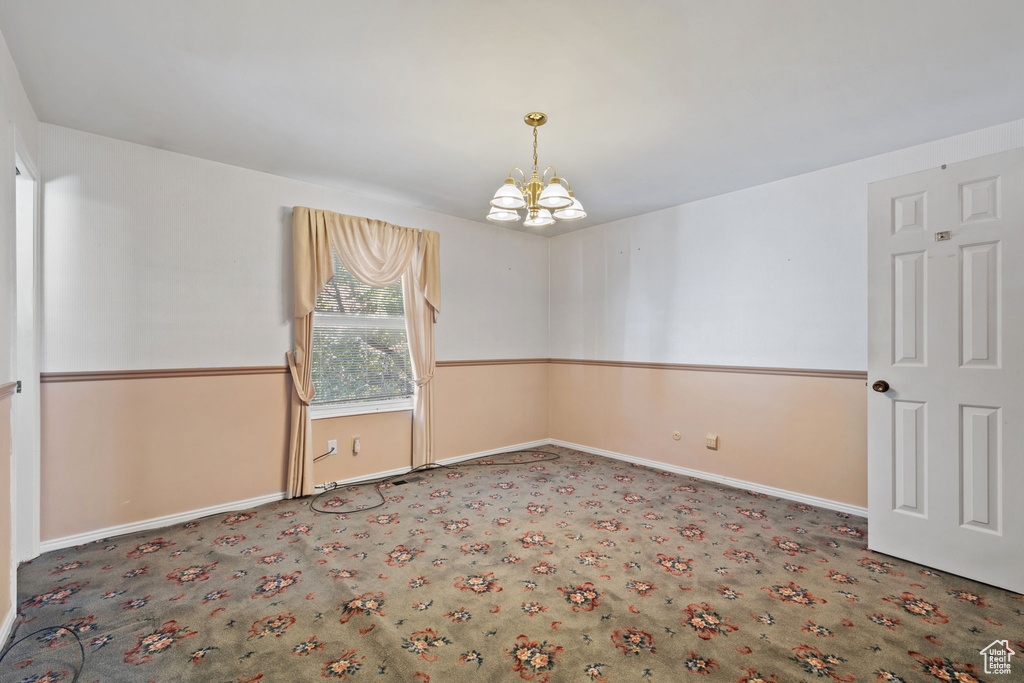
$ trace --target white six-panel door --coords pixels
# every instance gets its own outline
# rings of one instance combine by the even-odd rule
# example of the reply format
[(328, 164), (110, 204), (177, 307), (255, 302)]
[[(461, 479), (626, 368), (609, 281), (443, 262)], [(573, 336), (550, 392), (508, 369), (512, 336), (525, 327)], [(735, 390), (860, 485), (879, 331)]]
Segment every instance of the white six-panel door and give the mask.
[(869, 548), (1019, 592), (1024, 592), (1024, 241), (1024, 150), (1016, 150), (870, 184), (869, 192), (869, 385), (882, 381), (890, 386), (868, 387), (869, 452)]

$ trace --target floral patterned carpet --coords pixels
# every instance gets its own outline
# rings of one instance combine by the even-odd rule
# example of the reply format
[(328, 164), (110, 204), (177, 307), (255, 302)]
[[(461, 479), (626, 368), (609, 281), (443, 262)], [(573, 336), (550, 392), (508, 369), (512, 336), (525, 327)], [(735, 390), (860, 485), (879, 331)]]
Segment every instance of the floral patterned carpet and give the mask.
[[(421, 473), (419, 481), (385, 488), (385, 506), (342, 516), (312, 512), (308, 499), (286, 501), (47, 554), (19, 569), (19, 638), (44, 627), (65, 626), (80, 638), (86, 655), (80, 681), (211, 681), (215, 682), (336, 680), (459, 681), (739, 681), (744, 683), (806, 681), (996, 681), (1015, 677), (985, 675), (979, 650), (998, 638), (1024, 654), (1024, 603), (1021, 596), (867, 551), (864, 519), (565, 449), (545, 447), (562, 455), (552, 463), (540, 451), (495, 457), (523, 462), (514, 466), (458, 466)], [(50, 630), (24, 640), (0, 664), (0, 681), (72, 681), (80, 653), (70, 632)], [(378, 502), (372, 487), (334, 490), (318, 504), (339, 510)], [(1024, 677), (1024, 660), (1016, 657), (1014, 674)]]

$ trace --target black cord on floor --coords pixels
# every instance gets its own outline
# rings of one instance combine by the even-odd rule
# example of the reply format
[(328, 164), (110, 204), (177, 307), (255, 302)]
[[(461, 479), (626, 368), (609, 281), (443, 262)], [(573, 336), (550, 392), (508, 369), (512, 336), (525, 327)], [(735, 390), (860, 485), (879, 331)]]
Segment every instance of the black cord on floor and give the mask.
[(77, 670), (72, 678), (71, 683), (77, 682), (84, 668), (85, 660), (85, 652), (83, 643), (77, 633), (72, 629), (65, 626), (52, 626), (39, 629), (15, 641), (0, 653), (0, 664), (16, 645), (38, 634), (51, 631), (64, 631), (71, 634), (77, 642), (80, 652), (80, 662)]
[[(311, 510), (319, 513), (341, 515), (369, 511), (383, 506), (387, 501), (380, 487), (389, 482), (420, 472), (442, 468), (455, 470), (461, 467), (488, 466), (514, 466), (559, 460), (561, 456), (557, 453), (536, 449), (528, 449), (503, 453), (498, 455), (535, 454), (540, 453), (548, 457), (511, 462), (503, 461), (495, 461), (491, 458), (474, 461), (467, 461), (450, 465), (431, 463), (415, 467), (404, 473), (351, 485), (334, 485), (314, 497), (309, 503)], [(316, 507), (316, 502), (322, 497), (341, 488), (352, 489), (372, 485), (380, 498), (380, 502), (375, 505), (348, 510), (324, 509)], [(39, 629), (20, 638), (12, 643), (0, 653), (0, 664), (15, 647), (28, 639), (41, 633), (63, 631), (71, 634), (79, 645), (80, 659), (79, 666), (70, 683), (76, 683), (84, 669), (85, 659), (84, 645), (76, 632), (65, 626), (52, 626)], [(314, 461), (331, 454), (330, 452), (313, 459)], [(217, 516), (225, 513), (221, 512), (207, 516)]]
[[(309, 503), (311, 510), (318, 513), (339, 515), (363, 512), (379, 508), (386, 504), (386, 498), (381, 490), (381, 486), (391, 481), (407, 477), (419, 472), (443, 468), (448, 469), (457, 469), (461, 467), (484, 466), (512, 466), (559, 460), (560, 454), (548, 451), (533, 449), (527, 449), (499, 454), (499, 456), (512, 455), (520, 453), (541, 453), (550, 457), (530, 459), (519, 462), (496, 462), (489, 458), (479, 461), (467, 461), (451, 465), (432, 463), (416, 466), (407, 472), (378, 479), (350, 485), (333, 485), (314, 497)], [(341, 488), (348, 489), (358, 488), (373, 485), (374, 490), (381, 499), (375, 505), (346, 510), (328, 509), (319, 508), (315, 505), (319, 499), (328, 494)]]

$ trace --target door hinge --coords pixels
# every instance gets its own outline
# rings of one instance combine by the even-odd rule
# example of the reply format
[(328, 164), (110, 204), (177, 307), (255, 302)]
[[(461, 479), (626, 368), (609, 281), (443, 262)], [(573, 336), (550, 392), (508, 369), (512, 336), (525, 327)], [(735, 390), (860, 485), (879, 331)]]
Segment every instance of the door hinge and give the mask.
[(16, 382), (16, 389), (15, 393), (22, 393), (22, 383), (19, 379)]

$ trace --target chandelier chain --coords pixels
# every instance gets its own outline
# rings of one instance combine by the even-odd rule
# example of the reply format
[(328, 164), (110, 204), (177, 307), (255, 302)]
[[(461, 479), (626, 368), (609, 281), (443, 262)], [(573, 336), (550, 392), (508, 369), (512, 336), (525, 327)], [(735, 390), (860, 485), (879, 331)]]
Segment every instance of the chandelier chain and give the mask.
[(537, 146), (538, 134), (537, 127), (533, 127), (533, 171), (535, 174), (538, 170), (538, 157)]

